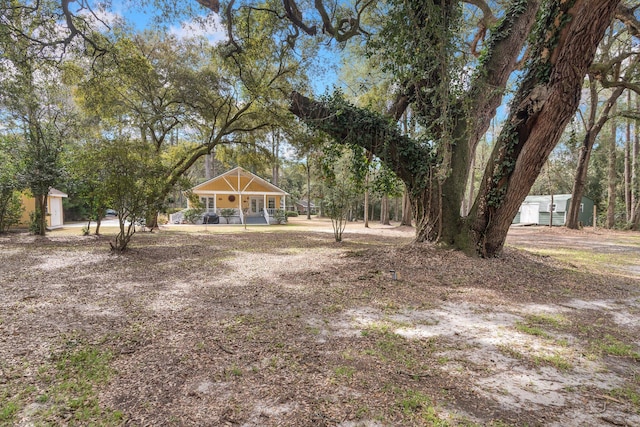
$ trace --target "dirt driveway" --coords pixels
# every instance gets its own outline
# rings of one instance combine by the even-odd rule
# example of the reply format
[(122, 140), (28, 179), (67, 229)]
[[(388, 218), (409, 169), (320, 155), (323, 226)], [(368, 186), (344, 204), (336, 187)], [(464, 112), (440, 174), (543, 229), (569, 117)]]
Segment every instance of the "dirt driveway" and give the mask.
[(470, 259), (463, 254), (410, 244), (412, 229), (377, 226), (365, 231), (360, 224), (349, 225), (343, 244), (334, 244), (326, 222), (297, 220), (291, 226), (225, 230), (171, 227), (154, 234), (137, 234), (129, 254), (110, 255), (106, 237), (86, 237), (54, 232), (42, 240), (22, 233), (0, 238), (0, 425), (49, 425), (303, 426), (508, 425), (519, 426), (640, 426), (640, 290), (636, 266), (640, 265), (640, 236), (632, 233), (570, 232), (559, 229), (513, 229), (503, 258), (488, 260)]

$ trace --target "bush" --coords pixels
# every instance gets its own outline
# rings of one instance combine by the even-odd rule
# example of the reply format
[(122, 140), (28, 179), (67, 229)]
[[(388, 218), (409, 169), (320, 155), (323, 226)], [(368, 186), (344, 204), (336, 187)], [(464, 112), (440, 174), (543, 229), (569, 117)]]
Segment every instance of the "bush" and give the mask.
[(170, 208), (166, 208), (164, 213), (168, 214), (166, 215), (174, 214), (174, 213), (182, 211), (185, 208), (181, 207), (175, 207)]
[(287, 221), (287, 214), (285, 211), (281, 210), (277, 210), (274, 212), (274, 216), (273, 216), (277, 224), (285, 224)]
[(193, 224), (197, 222), (202, 216), (205, 210), (201, 209), (187, 209), (184, 213), (184, 219), (189, 223)]
[(287, 218), (292, 217), (298, 217), (299, 215), (297, 211), (286, 211), (286, 216)]
[(224, 208), (220, 210), (220, 216), (224, 217), (226, 221), (227, 224), (231, 223), (230, 222), (231, 217), (235, 216), (236, 212), (236, 210), (232, 208)]
[(11, 226), (17, 224), (20, 220), (24, 208), (22, 206), (19, 192), (10, 189), (1, 194), (0, 201), (0, 233), (4, 233), (8, 231)]

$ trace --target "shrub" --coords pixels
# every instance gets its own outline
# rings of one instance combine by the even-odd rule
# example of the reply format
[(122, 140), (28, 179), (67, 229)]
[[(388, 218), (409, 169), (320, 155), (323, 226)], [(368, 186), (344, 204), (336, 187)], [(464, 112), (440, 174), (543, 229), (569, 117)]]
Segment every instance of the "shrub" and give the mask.
[(274, 218), (277, 224), (285, 224), (287, 221), (287, 214), (285, 211), (281, 210), (276, 210), (274, 213)]
[(230, 222), (231, 217), (235, 216), (236, 210), (232, 208), (225, 208), (220, 210), (220, 216), (224, 217), (228, 225)]
[(9, 189), (0, 194), (0, 233), (4, 233), (8, 231), (11, 226), (18, 223), (22, 214), (23, 209), (20, 198), (20, 192)]
[(187, 209), (184, 213), (184, 219), (189, 223), (193, 224), (197, 222), (202, 216), (205, 210), (201, 209)]
[(173, 214), (177, 212), (181, 211), (185, 208), (181, 207), (172, 207), (170, 208), (166, 208), (165, 213), (168, 215)]
[(298, 217), (299, 215), (297, 211), (286, 211), (286, 216), (287, 218), (292, 217)]

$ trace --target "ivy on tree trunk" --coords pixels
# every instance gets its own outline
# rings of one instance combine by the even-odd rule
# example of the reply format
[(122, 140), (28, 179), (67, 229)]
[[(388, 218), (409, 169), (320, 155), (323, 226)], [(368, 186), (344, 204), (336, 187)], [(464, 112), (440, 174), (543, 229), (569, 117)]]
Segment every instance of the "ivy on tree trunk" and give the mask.
[(509, 226), (568, 122), (577, 109), (582, 83), (600, 40), (614, 13), (619, 0), (574, 0), (564, 2), (546, 1), (531, 40), (531, 55), (502, 132), (486, 167), (477, 198), (467, 217), (462, 217), (460, 210), (469, 173), (470, 159), (481, 136), (487, 129), (501, 98), (501, 91), (504, 87), (536, 16), (538, 2), (514, 2), (491, 40), (487, 43), (488, 53), (484, 58), (465, 96), (450, 103), (447, 113), (447, 130), (437, 139), (415, 140), (401, 133), (394, 122), (401, 117), (396, 110), (392, 116), (385, 116), (351, 105), (338, 93), (316, 102), (295, 91), (292, 95), (290, 110), (308, 124), (332, 136), (336, 141), (360, 146), (379, 157), (406, 185), (416, 222), (416, 242), (435, 242), (487, 257), (499, 255), (502, 250)]

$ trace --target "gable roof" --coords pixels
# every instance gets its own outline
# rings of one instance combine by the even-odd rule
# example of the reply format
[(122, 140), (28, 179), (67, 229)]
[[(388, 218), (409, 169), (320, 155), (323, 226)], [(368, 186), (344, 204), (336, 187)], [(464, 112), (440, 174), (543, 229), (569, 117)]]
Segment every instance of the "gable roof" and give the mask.
[(69, 196), (65, 193), (52, 187), (51, 187), (48, 193), (48, 196), (59, 197), (65, 198)]
[(205, 188), (208, 187), (217, 182), (226, 187), (226, 191), (238, 193), (244, 193), (250, 184), (255, 183), (266, 188), (267, 192), (279, 193), (284, 195), (288, 195), (288, 193), (260, 177), (240, 167), (236, 167), (236, 168), (217, 176), (192, 188), (192, 191), (196, 192), (201, 191), (206, 191)]
[[(302, 200), (297, 201), (296, 204), (306, 208), (307, 206), (307, 200), (300, 199)], [(315, 208), (315, 204), (312, 202), (310, 202), (310, 207)]]

